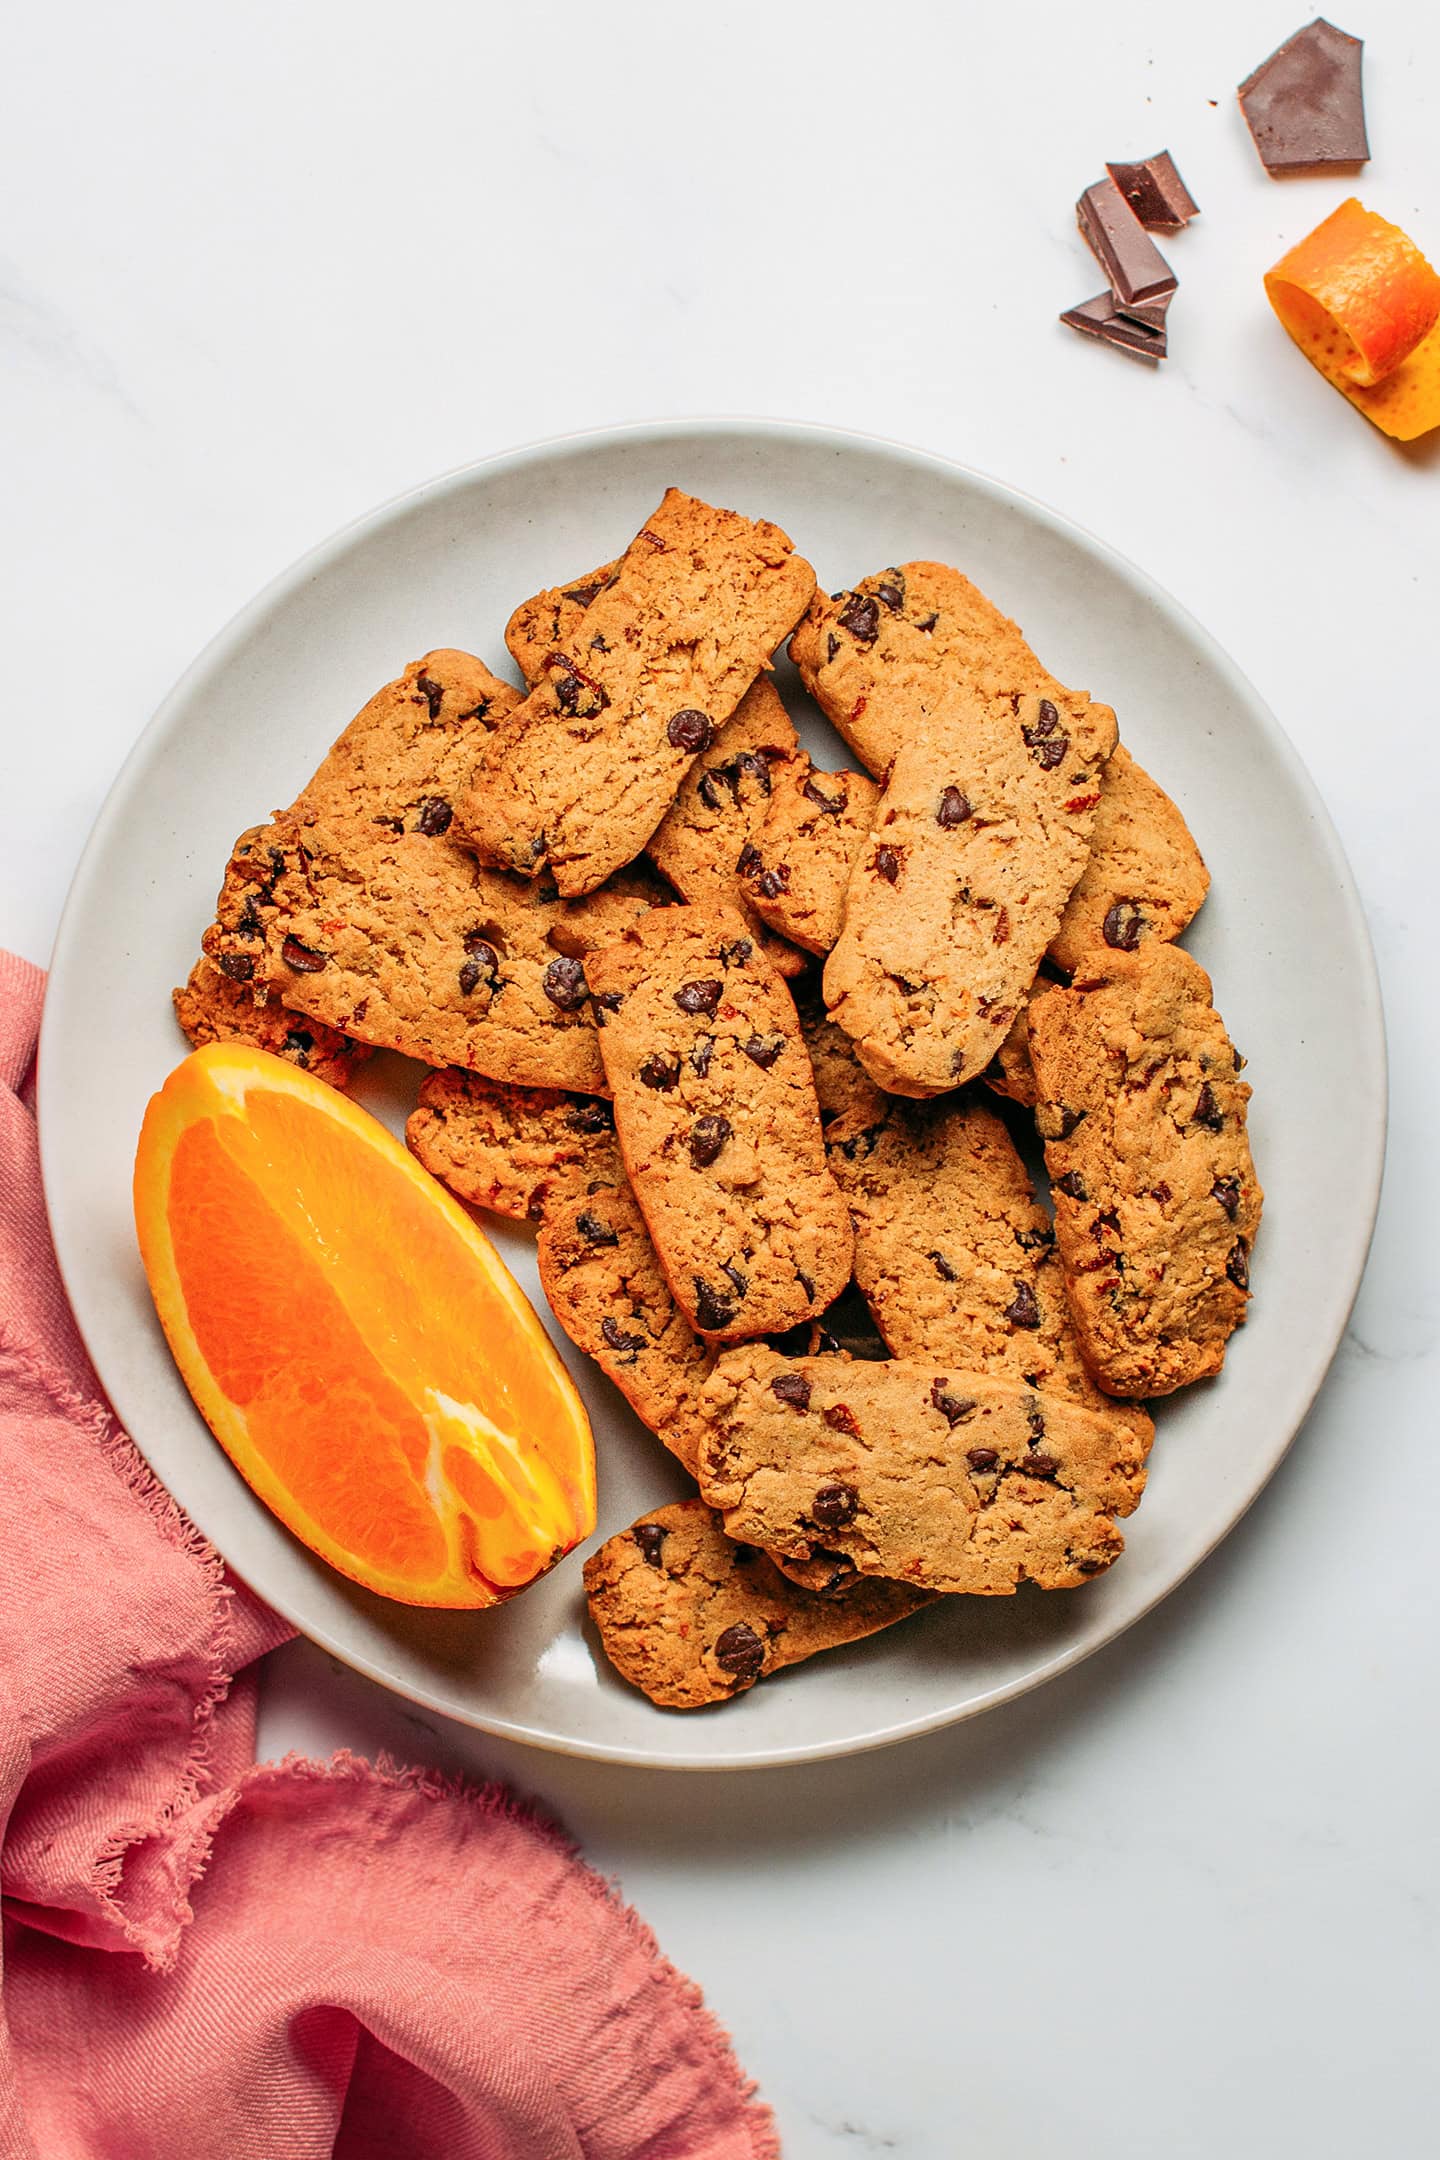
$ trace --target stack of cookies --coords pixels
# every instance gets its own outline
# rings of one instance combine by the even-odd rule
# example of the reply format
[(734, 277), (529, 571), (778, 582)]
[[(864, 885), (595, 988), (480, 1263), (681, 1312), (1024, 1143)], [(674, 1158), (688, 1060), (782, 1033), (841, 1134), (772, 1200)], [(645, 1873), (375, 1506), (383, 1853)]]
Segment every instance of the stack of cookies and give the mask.
[[(1261, 1197), (1245, 1136), (1247, 1089), (1202, 969), (1174, 943), (1203, 901), (1208, 876), (1178, 809), (1118, 743), (1114, 712), (1053, 678), (1010, 622), (957, 570), (924, 561), (884, 570), (827, 599), (784, 532), (671, 490), (622, 556), (517, 608), (505, 635), (524, 693), (462, 651), (432, 651), (370, 700), (291, 807), (237, 841), (198, 965), (175, 1005), (190, 1041), (247, 1037), (342, 1086), (373, 1047), (429, 1065), (407, 1133), (414, 1154), (468, 1204), (537, 1225), (539, 1274), (556, 1318), (696, 1481), (696, 1497), (654, 1511), (598, 1548), (584, 1569), (591, 1614), (615, 1669), (663, 1706), (695, 1707), (728, 1699), (780, 1667), (893, 1624), (939, 1596), (1079, 1588), (1110, 1568), (1142, 1492), (1153, 1427), (1143, 1402), (1218, 1371), (1245, 1308)], [(860, 769), (816, 768), (768, 677), (785, 637), (806, 688)], [(1032, 1114), (1055, 1200), (1040, 1201), (1015, 1135)]]

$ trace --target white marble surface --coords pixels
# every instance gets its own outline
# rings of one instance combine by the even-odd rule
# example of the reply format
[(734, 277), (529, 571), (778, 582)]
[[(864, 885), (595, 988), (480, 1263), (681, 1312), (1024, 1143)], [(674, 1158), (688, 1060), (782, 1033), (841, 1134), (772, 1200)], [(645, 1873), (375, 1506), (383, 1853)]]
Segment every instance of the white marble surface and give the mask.
[[(706, 17), (677, 4), (485, 8), (450, 0), (253, 0), (245, 9), (49, 0), (0, 32), (0, 381), (8, 446), (0, 509), (0, 609), (10, 661), (0, 799), (0, 940), (43, 960), (82, 836), (137, 729), (196, 648), (272, 572), (335, 525), (421, 477), (515, 442), (610, 420), (704, 411), (794, 414), (921, 441), (1041, 495), (1142, 560), (1216, 632), (1272, 703), (1322, 785), (1367, 898), (1388, 995), (1394, 1072), (1390, 1174), (1372, 1266), (1334, 1375), (1283, 1473), (1221, 1552), (1152, 1619), (1070, 1679), (971, 1727), (846, 1765), (693, 1782), (538, 1757), (428, 1725), (302, 1645), (276, 1659), (263, 1718), (266, 1747), (373, 1747), (509, 1777), (547, 1797), (701, 1982), (777, 2110), (789, 2154), (1267, 2160), (1431, 2149), (1436, 1908), (1436, 1213), (1433, 823), (1439, 777), (1434, 595), (1440, 443), (1404, 453), (1382, 442), (1297, 360), (1262, 303), (1259, 272), (1348, 191), (1348, 182), (1267, 180), (1242, 129), (1231, 88), (1296, 22), (1295, 0), (1221, 0), (1189, 12), (1122, 0), (1091, 8), (738, 1)], [(1099, 287), (1068, 207), (1104, 162), (1169, 144), (1205, 214), (1175, 245), (1174, 359), (1155, 377), (1057, 327), (1055, 313)], [(1440, 249), (1440, 19), (1407, 0), (1363, 0), (1373, 158), (1361, 193)]]

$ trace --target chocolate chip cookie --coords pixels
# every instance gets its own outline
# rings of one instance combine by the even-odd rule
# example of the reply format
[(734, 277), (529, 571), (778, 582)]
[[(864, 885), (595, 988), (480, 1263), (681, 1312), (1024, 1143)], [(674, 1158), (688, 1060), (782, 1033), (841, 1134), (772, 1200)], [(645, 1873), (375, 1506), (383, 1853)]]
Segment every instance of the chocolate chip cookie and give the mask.
[(848, 1209), (826, 1165), (812, 1072), (790, 996), (736, 912), (686, 907), (640, 921), (586, 964), (590, 987), (604, 1020), (600, 1042), (626, 1168), (672, 1291), (691, 1324), (702, 1334), (722, 1340), (782, 1331), (824, 1310), (849, 1280), (852, 1246)]
[(751, 908), (772, 930), (813, 954), (827, 954), (840, 934), (848, 879), (874, 819), (881, 792), (869, 775), (849, 771), (827, 772), (817, 768), (802, 753), (776, 772), (770, 800), (738, 863)]
[(621, 566), (619, 558), (563, 586), (545, 589), (516, 608), (505, 628), (505, 644), (527, 684), (532, 686), (541, 675), (547, 654), (565, 645), (578, 630), (581, 616), (599, 594), (613, 584)]
[(1115, 1520), (1138, 1505), (1144, 1482), (1144, 1449), (1125, 1421), (1031, 1389), (1022, 1381), (950, 1367), (936, 1359), (867, 1364), (822, 1356), (791, 1361), (764, 1347), (749, 1345), (721, 1352), (701, 1397), (707, 1421), (697, 1470), (703, 1499), (721, 1512), (728, 1536), (804, 1559), (819, 1550), (847, 1555), (860, 1571), (946, 1593), (1009, 1594), (1027, 1580), (1049, 1589), (1077, 1586), (1110, 1565), (1124, 1545)]
[(1105, 766), (1089, 856), (1048, 949), (1051, 960), (1068, 973), (1074, 971), (1094, 945), (1132, 953), (1144, 939), (1176, 939), (1198, 912), (1209, 886), (1207, 868), (1178, 808), (1121, 744), (1116, 746)]
[(1070, 1306), (1086, 1363), (1105, 1392), (1150, 1398), (1220, 1371), (1228, 1338), (1245, 1317), (1250, 1285), (1250, 1257), (1263, 1201), (1245, 1131), (1250, 1087), (1238, 1078), (1240, 1061), (1213, 1006), (1210, 980), (1201, 966), (1180, 948), (1151, 940), (1135, 953), (1093, 950), (1071, 987), (1052, 989), (1030, 1009), (1029, 1037), (1038, 1093), (1036, 1114), (1055, 1200), (1057, 1236)]
[(787, 1581), (764, 1554), (726, 1538), (713, 1512), (695, 1499), (652, 1510), (629, 1529), (607, 1540), (586, 1562), (584, 1576), (589, 1608), (606, 1654), (620, 1676), (664, 1708), (692, 1709), (732, 1699), (772, 1672), (890, 1625), (929, 1602), (923, 1591), (898, 1583), (859, 1580), (831, 1598), (817, 1598)]
[(277, 998), (262, 992), (258, 1002), (247, 975), (237, 980), (203, 955), (192, 969), (186, 983), (171, 994), (178, 1023), (193, 1048), (214, 1042), (247, 1041), (304, 1069), (338, 1089), (346, 1089), (359, 1065), (371, 1054), (368, 1047), (335, 1030), (284, 1008)]
[(696, 756), (706, 751), (814, 592), (814, 574), (779, 528), (713, 507), (672, 489), (623, 557), (614, 581), (593, 599), (567, 640), (545, 656), (534, 690), (504, 722), (458, 808), (465, 839), (491, 864), (532, 877), (548, 866), (560, 893), (572, 896), (592, 891), (648, 843)]
[(540, 1222), (549, 1196), (561, 1184), (588, 1176), (597, 1162), (607, 1168), (614, 1158), (613, 1115), (608, 1101), (553, 1090), (507, 1087), (478, 1075), (452, 1069), (427, 1073), (406, 1128), (406, 1142), (419, 1161), (466, 1203), (515, 1220)]
[(873, 1078), (890, 1092), (917, 1097), (942, 1093), (985, 1071), (1015, 1019), (1086, 862), (1099, 794), (1099, 777), (1114, 742), (1114, 714), (1087, 701), (1074, 713), (1042, 695), (980, 701), (935, 695), (930, 715), (896, 754), (874, 823), (847, 887), (843, 928), (825, 966), (824, 999)]

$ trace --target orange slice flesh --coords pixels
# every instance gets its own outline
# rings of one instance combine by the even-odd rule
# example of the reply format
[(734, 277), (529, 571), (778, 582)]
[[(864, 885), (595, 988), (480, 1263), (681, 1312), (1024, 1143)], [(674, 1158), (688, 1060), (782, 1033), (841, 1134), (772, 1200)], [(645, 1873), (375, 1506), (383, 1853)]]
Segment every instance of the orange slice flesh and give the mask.
[(358, 1583), (406, 1603), (460, 1608), (492, 1605), (533, 1581), (595, 1526), (594, 1449), (583, 1404), (539, 1320), (482, 1230), (374, 1118), (318, 1080), (268, 1053), (240, 1044), (212, 1044), (187, 1057), (148, 1106), (137, 1153), (134, 1193), (139, 1246), (162, 1325), (183, 1377), (212, 1430), (261, 1499), (315, 1552)]
[(1283, 326), (1311, 363), (1351, 402), (1387, 434), (1408, 441), (1440, 424), (1440, 278), (1408, 235), (1350, 197), (1265, 275), (1266, 294)]

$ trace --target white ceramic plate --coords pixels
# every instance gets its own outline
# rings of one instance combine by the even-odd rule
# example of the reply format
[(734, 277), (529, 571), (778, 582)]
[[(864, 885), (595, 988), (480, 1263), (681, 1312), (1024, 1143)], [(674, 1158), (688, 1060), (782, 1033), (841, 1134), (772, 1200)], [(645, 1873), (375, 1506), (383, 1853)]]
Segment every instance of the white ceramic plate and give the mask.
[[(915, 450), (790, 424), (712, 422), (628, 428), (518, 451), (429, 485), (353, 525), (278, 578), (199, 658), (142, 737), (103, 809), (76, 876), (57, 942), (42, 1042), (39, 1107), (46, 1187), (60, 1263), (87, 1343), (118, 1411), (158, 1475), (241, 1576), (316, 1642), (398, 1693), (474, 1726), (560, 1750), (652, 1765), (715, 1768), (810, 1759), (870, 1747), (977, 1713), (1040, 1682), (1105, 1644), (1173, 1588), (1234, 1524), (1283, 1456), (1321, 1382), (1355, 1296), (1378, 1198), (1385, 1119), (1383, 1022), (1364, 918), (1333, 828), (1293, 750), (1254, 692), (1199, 627), (1140, 571), (1056, 515), (990, 480)], [(1019, 621), (1053, 670), (1114, 702), (1125, 740), (1180, 803), (1212, 868), (1213, 892), (1187, 941), (1213, 974), (1224, 1015), (1250, 1062), (1253, 1146), (1267, 1195), (1250, 1322), (1233, 1343), (1223, 1377), (1162, 1406), (1148, 1490), (1116, 1569), (1077, 1593), (945, 1602), (897, 1629), (784, 1674), (728, 1706), (690, 1716), (659, 1711), (613, 1677), (584, 1621), (578, 1555), (505, 1610), (481, 1614), (424, 1614), (376, 1599), (327, 1570), (262, 1508), (208, 1433), (171, 1364), (139, 1268), (129, 1199), (133, 1151), (145, 1103), (183, 1053), (168, 996), (190, 967), (235, 832), (292, 798), (344, 722), (404, 663), (432, 646), (467, 646), (495, 665), (508, 612), (521, 597), (617, 553), (670, 483), (784, 525), (829, 588), (908, 557), (954, 561)], [(552, 1325), (593, 1413), (600, 1469), (600, 1537), (683, 1490), (679, 1470)], [(417, 1068), (383, 1057), (358, 1092), (396, 1127), (414, 1098)], [(546, 1318), (527, 1233), (500, 1228), (496, 1241)], [(804, 731), (823, 762), (845, 763), (838, 742), (812, 717)]]

